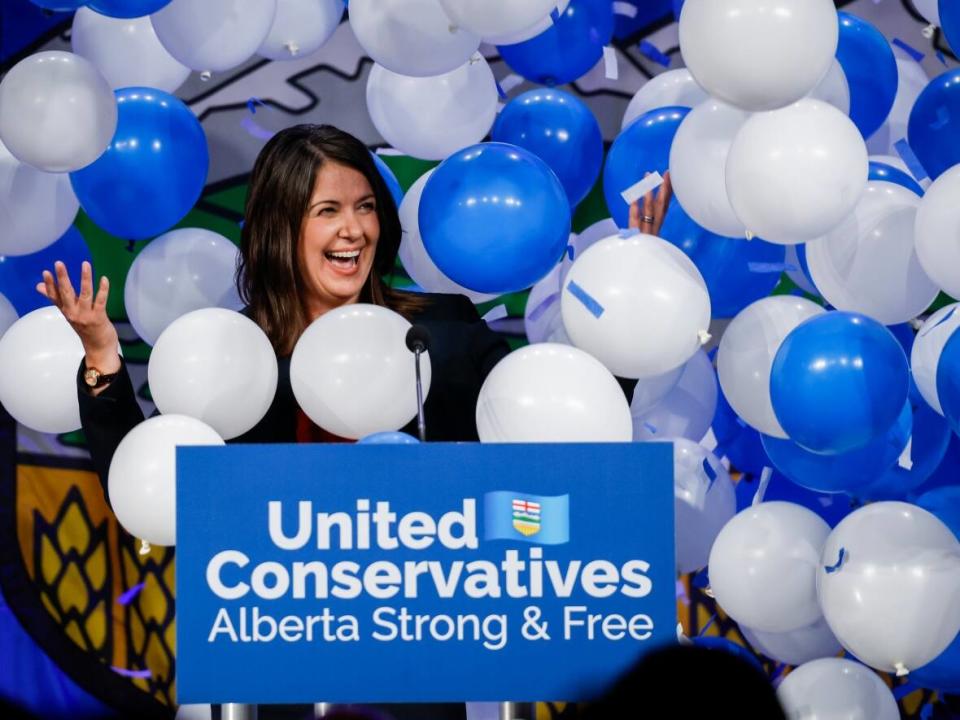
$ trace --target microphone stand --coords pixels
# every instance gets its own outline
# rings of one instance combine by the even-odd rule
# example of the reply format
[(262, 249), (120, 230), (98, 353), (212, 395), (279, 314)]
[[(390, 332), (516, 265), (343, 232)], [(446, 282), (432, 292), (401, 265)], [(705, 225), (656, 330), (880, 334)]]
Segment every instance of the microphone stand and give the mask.
[(421, 373), (421, 365), (420, 360), (422, 351), (422, 347), (419, 343), (414, 351), (415, 357), (416, 389), (417, 397), (417, 425), (419, 438), (421, 442), (426, 442), (426, 431), (422, 388)]

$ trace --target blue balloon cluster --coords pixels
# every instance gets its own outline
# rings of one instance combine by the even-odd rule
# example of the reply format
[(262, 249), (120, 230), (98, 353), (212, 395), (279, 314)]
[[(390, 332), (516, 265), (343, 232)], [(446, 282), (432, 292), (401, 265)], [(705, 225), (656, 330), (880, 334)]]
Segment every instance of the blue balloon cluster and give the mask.
[(960, 5), (954, 0), (939, 0), (939, 12), (941, 23), (941, 27), (945, 37), (950, 46), (956, 54), (960, 54)]
[(845, 74), (850, 92), (850, 117), (865, 138), (869, 138), (883, 125), (893, 106), (897, 92), (899, 79), (895, 56), (889, 42), (877, 28), (860, 18), (845, 12), (839, 12), (839, 41), (836, 56)]
[(943, 348), (937, 367), (936, 381), (938, 397), (945, 415), (956, 433), (960, 436), (960, 331), (955, 331)]
[(908, 125), (908, 135), (909, 145), (928, 174), (934, 180), (947, 170), (960, 162), (960, 68), (945, 72), (931, 81), (920, 94), (911, 112)]
[(59, 260), (65, 263), (74, 288), (79, 288), (81, 263), (85, 261), (92, 262), (91, 253), (82, 235), (75, 227), (71, 226), (61, 238), (41, 251), (27, 255), (6, 257), (0, 256), (0, 287), (4, 296), (9, 300), (20, 316), (50, 304), (48, 299), (36, 291), (35, 285), (42, 281), (42, 270), (53, 270), (55, 260)]
[(157, 89), (132, 87), (116, 90), (118, 122), (114, 137), (104, 153), (91, 165), (70, 174), (71, 183), (82, 207), (97, 225), (113, 235), (126, 239), (144, 239), (163, 233), (182, 219), (194, 205), (204, 188), (209, 164), (208, 148), (204, 131), (192, 111), (178, 98)]

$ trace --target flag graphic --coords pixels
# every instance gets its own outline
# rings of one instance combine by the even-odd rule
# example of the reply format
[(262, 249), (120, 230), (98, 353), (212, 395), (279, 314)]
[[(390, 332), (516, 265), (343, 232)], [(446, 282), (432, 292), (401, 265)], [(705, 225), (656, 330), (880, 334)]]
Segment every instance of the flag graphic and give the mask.
[(509, 539), (542, 544), (561, 544), (569, 541), (569, 495), (542, 496), (507, 490), (490, 492), (484, 495), (484, 540), (502, 540)]

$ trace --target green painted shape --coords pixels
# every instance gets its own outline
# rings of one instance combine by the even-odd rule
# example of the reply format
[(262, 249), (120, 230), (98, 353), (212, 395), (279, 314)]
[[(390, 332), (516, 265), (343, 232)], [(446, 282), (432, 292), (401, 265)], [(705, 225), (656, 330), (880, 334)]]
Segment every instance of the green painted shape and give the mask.
[(606, 204), (603, 193), (602, 174), (594, 185), (587, 197), (577, 205), (572, 220), (572, 232), (579, 233), (595, 223), (611, 216)]
[(438, 161), (425, 160), (401, 155), (379, 155), (378, 157), (393, 171), (403, 190), (405, 192), (425, 173), (439, 165)]
[(241, 215), (244, 213), (248, 185), (245, 179), (243, 180), (238, 180), (236, 185), (203, 196), (203, 201), (213, 204)]

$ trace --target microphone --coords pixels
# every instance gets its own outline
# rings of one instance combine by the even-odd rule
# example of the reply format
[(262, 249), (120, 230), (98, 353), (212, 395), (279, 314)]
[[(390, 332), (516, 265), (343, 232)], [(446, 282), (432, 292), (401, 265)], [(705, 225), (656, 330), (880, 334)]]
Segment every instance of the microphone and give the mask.
[(418, 432), (421, 442), (426, 442), (426, 435), (420, 360), (421, 353), (428, 351), (431, 340), (430, 332), (422, 325), (412, 325), (406, 335), (405, 342), (409, 350), (414, 353), (415, 361), (417, 405), (417, 418)]

